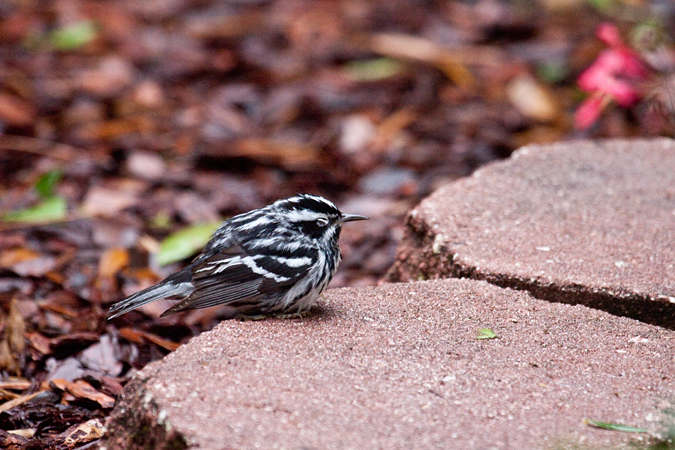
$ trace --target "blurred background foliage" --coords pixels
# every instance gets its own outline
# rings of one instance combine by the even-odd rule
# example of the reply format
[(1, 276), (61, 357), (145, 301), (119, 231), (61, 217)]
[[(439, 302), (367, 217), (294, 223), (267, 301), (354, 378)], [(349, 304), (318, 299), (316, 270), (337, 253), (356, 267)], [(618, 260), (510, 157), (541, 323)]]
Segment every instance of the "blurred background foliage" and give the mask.
[[(522, 145), (582, 138), (672, 136), (675, 130), (675, 2), (668, 0), (465, 0), (443, 1), (385, 0), (45, 0), (0, 0), (0, 294), (5, 332), (1, 369), (18, 377), (0, 391), (11, 407), (36, 392), (78, 409), (42, 408), (45, 417), (61, 416), (60, 426), (39, 431), (33, 438), (61, 433), (109, 410), (131, 372), (217, 322), (217, 311), (203, 310), (156, 320), (165, 305), (150, 305), (107, 324), (104, 313), (109, 305), (174, 271), (203, 244), (219, 220), (298, 192), (319, 193), (337, 202), (344, 212), (369, 215), (373, 220), (343, 230), (344, 263), (332, 286), (374, 285), (392, 263), (406, 211), (439, 185), (469, 174), (486, 163), (507, 157)], [(31, 426), (0, 415), (0, 428)], [(15, 345), (20, 334), (26, 335), (27, 347)]]

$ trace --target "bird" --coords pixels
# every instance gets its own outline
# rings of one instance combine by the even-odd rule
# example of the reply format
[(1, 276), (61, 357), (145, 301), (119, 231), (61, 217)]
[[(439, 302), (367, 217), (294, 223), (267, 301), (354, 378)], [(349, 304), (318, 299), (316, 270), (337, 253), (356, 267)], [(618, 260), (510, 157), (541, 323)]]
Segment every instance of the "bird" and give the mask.
[(161, 299), (181, 300), (162, 313), (160, 317), (186, 310), (220, 306), (219, 315), (222, 319), (278, 317), (294, 317), (307, 314), (334, 275), (341, 260), (341, 253), (338, 243), (342, 225), (350, 221), (368, 220), (365, 216), (354, 214), (343, 214), (334, 203), (318, 195), (298, 194), (263, 207), (232, 217), (222, 223), (199, 254), (183, 269), (169, 276), (159, 283), (140, 291), (112, 305), (107, 318), (112, 319), (153, 301)]

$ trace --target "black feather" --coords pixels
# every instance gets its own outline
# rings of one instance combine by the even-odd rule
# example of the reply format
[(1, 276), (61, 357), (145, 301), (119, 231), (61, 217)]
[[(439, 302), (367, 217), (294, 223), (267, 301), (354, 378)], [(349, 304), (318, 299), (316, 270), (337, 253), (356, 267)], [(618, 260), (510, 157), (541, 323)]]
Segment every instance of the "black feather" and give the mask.
[(301, 194), (254, 211), (236, 216), (224, 222), (189, 266), (157, 284), (113, 305), (110, 310), (110, 319), (152, 301), (162, 298), (174, 298), (182, 300), (167, 311), (162, 316), (178, 311), (222, 305), (228, 318), (241, 314), (255, 314), (305, 310), (312, 304), (331, 279), (340, 260), (338, 241), (343, 221), (360, 220), (366, 217), (344, 215), (329, 201), (317, 196)]

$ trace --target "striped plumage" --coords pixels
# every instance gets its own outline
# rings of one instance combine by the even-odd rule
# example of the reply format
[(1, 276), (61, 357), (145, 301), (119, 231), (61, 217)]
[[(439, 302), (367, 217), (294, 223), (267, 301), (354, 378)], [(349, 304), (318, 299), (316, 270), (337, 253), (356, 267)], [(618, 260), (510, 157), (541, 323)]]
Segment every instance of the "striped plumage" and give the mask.
[(336, 270), (341, 258), (338, 242), (342, 224), (349, 221), (367, 219), (363, 216), (342, 214), (334, 204), (320, 196), (301, 194), (234, 217), (224, 222), (215, 232), (200, 254), (185, 268), (153, 286), (139, 292), (113, 305), (108, 313), (111, 319), (157, 299), (177, 299), (181, 301), (164, 312), (162, 316), (180, 311), (221, 305), (224, 319), (245, 316), (300, 313), (308, 310), (327, 286)]

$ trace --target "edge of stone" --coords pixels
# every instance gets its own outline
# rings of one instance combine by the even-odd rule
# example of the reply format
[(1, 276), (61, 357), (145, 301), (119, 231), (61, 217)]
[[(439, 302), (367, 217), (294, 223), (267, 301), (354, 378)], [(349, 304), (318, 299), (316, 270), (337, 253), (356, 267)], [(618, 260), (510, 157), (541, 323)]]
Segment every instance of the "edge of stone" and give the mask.
[[(154, 369), (162, 362), (162, 359), (147, 366), (129, 381), (124, 390), (124, 397), (129, 400), (117, 402), (125, 406), (114, 408), (106, 423), (105, 437), (100, 446), (100, 450), (111, 450), (137, 448), (143, 448), (159, 450), (184, 450), (189, 448), (189, 444), (185, 440), (183, 434), (176, 432), (173, 428), (165, 413), (163, 414), (146, 385), (150, 378), (158, 372)], [(128, 431), (135, 430), (134, 434)]]
[[(457, 190), (467, 183), (472, 183), (486, 172), (494, 170), (494, 166), (503, 167), (533, 152), (550, 152), (571, 142), (526, 146), (515, 151), (509, 159), (489, 164), (479, 169), (470, 176), (454, 181), (443, 187), (425, 199), (408, 213), (404, 220), (405, 234), (398, 248), (396, 260), (384, 277), (385, 282), (408, 282), (444, 278), (466, 278), (485, 281), (500, 287), (526, 291), (536, 298), (547, 301), (571, 304), (582, 304), (589, 307), (602, 310), (614, 315), (630, 317), (643, 322), (675, 330), (675, 303), (672, 298), (642, 294), (618, 287), (614, 288), (592, 288), (576, 283), (564, 283), (550, 282), (539, 277), (524, 277), (511, 274), (501, 274), (485, 273), (479, 268), (461, 261), (457, 251), (445, 240), (443, 235), (435, 230), (436, 224), (430, 223), (423, 205), (440, 191)], [(634, 139), (638, 142), (648, 141), (653, 144), (675, 148), (673, 139), (668, 138), (649, 139)], [(624, 139), (611, 139), (599, 143), (589, 140), (581, 140), (576, 143), (599, 145), (611, 144), (616, 141), (624, 143)], [(407, 252), (400, 251), (406, 248), (414, 249)]]

